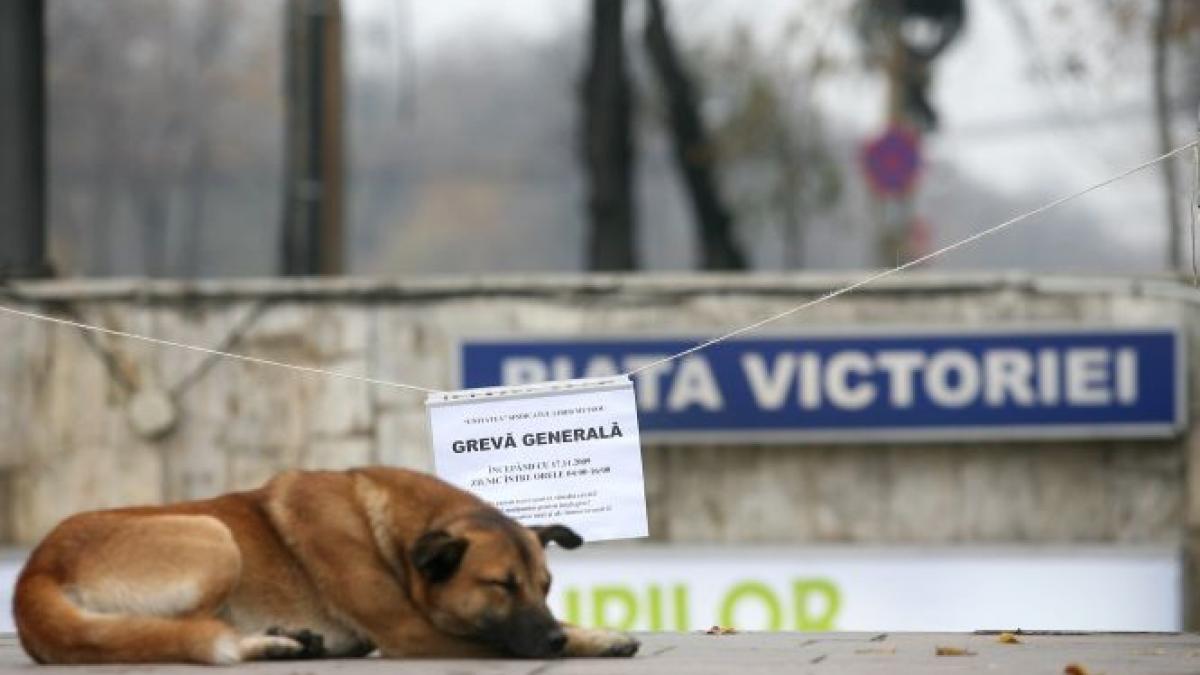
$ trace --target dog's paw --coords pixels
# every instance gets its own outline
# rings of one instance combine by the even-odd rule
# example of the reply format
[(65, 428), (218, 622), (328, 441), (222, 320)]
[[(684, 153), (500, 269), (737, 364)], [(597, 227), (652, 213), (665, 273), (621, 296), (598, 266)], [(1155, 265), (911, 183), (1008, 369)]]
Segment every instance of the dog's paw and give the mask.
[(568, 641), (563, 656), (580, 657), (629, 657), (634, 655), (640, 647), (640, 641), (628, 634), (622, 632), (602, 629), (590, 629), (571, 626), (565, 628), (568, 637)]
[(239, 645), (243, 660), (283, 660), (317, 658), (324, 655), (323, 636), (308, 630), (288, 631), (278, 628), (270, 628), (266, 634), (242, 638)]
[(322, 635), (307, 629), (303, 629), (296, 631), (287, 631), (278, 627), (271, 627), (266, 632), (266, 636), (272, 636), (289, 638), (300, 644), (302, 648), (298, 654), (276, 658), (295, 658), (300, 659), (321, 657), (325, 655), (324, 640)]
[(620, 633), (600, 656), (607, 657), (631, 657), (635, 655), (640, 647), (640, 641), (630, 635), (626, 634)]
[(287, 659), (299, 658), (300, 654), (304, 652), (304, 646), (296, 640), (284, 636), (257, 635), (242, 638), (238, 645), (242, 660)]

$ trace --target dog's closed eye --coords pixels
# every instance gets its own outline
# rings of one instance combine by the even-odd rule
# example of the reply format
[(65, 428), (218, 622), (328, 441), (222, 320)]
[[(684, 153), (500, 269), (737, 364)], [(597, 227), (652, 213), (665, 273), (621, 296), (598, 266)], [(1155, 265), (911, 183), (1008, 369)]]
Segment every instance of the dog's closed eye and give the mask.
[(519, 590), (519, 585), (514, 576), (510, 575), (508, 577), (501, 579), (484, 579), (483, 582), (492, 585), (500, 587), (510, 594), (516, 594)]

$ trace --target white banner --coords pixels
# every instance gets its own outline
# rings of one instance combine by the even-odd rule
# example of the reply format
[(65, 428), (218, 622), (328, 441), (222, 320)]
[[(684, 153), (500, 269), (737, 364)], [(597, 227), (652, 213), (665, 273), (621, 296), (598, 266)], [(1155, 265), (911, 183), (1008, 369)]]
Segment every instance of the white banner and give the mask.
[[(550, 603), (557, 616), (578, 624), (640, 630), (700, 630), (717, 624), (747, 630), (968, 631), (978, 629), (1032, 629), (1146, 631), (1182, 630), (1182, 585), (1180, 555), (1176, 549), (1129, 550), (1117, 548), (993, 549), (973, 547), (914, 550), (849, 547), (681, 547), (636, 545), (587, 547), (574, 551), (549, 550), (554, 580)], [(22, 559), (0, 555), (0, 633), (12, 632), (11, 596)]]
[(551, 552), (550, 566), (554, 576), (551, 606), (560, 618), (585, 626), (640, 630), (688, 631), (719, 625), (745, 630), (854, 631), (969, 631), (979, 629), (1039, 629), (1117, 631), (1179, 631), (1182, 626), (1182, 582), (1179, 552), (1172, 549), (1134, 550), (1101, 547), (1040, 549), (968, 547), (918, 550), (856, 547), (682, 547), (638, 545)]
[(0, 555), (0, 633), (16, 632), (12, 613), (12, 601), (18, 575), (25, 560), (6, 555)]
[(553, 383), (520, 387), (481, 389), (430, 395), (427, 405), (436, 472), (442, 479), (474, 493), (526, 525), (562, 523), (574, 528), (586, 541), (640, 537), (648, 535), (637, 413), (632, 383), (627, 376)]

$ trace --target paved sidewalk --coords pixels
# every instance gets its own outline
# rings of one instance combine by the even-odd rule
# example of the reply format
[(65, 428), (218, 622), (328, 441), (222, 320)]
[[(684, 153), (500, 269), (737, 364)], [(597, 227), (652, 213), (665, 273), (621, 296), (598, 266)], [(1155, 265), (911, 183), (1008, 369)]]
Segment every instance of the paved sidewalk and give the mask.
[[(1200, 634), (1021, 634), (1019, 644), (1000, 644), (995, 634), (887, 633), (752, 633), (716, 636), (699, 633), (657, 633), (641, 635), (644, 644), (638, 656), (631, 659), (567, 659), (551, 661), (395, 661), (372, 658), (354, 660), (273, 662), (238, 666), (237, 671), (261, 674), (304, 675), (377, 673), (381, 675), (431, 674), (436, 675), (556, 675), (620, 673), (654, 674), (663, 673), (756, 675), (782, 672), (823, 674), (918, 673), (1059, 674), (1071, 663), (1084, 668), (1077, 673), (1120, 675), (1200, 673)], [(105, 666), (61, 668), (35, 666), (25, 657), (13, 635), (0, 635), (0, 673), (160, 673), (201, 672), (198, 666)], [(968, 651), (968, 655), (939, 656), (934, 653), (939, 646)]]

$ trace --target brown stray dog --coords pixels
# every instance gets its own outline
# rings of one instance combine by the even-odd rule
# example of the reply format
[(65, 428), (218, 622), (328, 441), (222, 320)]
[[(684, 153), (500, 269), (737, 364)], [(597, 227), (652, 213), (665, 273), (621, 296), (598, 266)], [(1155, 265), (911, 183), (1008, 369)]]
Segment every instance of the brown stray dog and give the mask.
[(377, 467), (338, 472), (288, 471), (258, 489), (195, 502), (84, 513), (65, 520), (34, 550), (17, 583), (13, 609), (21, 644), (38, 663), (189, 662), (228, 664), (251, 659), (362, 656), (378, 648), (384, 657), (472, 657), (631, 656), (640, 644), (627, 634), (559, 624), (544, 602), (551, 583), (542, 548), (551, 541), (572, 549), (583, 541), (566, 526), (524, 528), (479, 499), (430, 476), (404, 470)]

